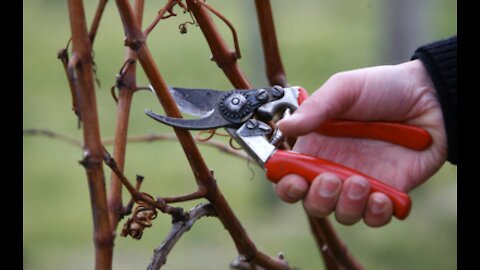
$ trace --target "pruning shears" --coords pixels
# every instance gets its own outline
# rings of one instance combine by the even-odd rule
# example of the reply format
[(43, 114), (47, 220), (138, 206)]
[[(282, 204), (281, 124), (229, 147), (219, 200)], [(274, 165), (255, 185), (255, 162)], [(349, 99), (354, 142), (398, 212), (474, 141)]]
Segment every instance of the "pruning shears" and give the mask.
[[(152, 118), (169, 126), (191, 130), (208, 130), (224, 127), (227, 132), (260, 166), (266, 170), (266, 178), (275, 183), (288, 174), (299, 174), (311, 183), (317, 175), (326, 172), (331, 172), (340, 176), (344, 180), (353, 175), (361, 175), (371, 183), (371, 192), (381, 192), (385, 194), (392, 200), (394, 207), (394, 216), (401, 220), (408, 216), (411, 206), (411, 200), (409, 196), (374, 178), (340, 164), (320, 158), (310, 156), (292, 151), (279, 149), (278, 142), (283, 137), (280, 130), (274, 130), (272, 136), (272, 129), (266, 122), (273, 120), (275, 116), (280, 115), (287, 118), (308, 96), (307, 91), (298, 86), (286, 87), (275, 86), (266, 88), (250, 89), (236, 89), (228, 91), (205, 89), (170, 88), (171, 93), (181, 111), (202, 118), (188, 119), (163, 116), (146, 109), (145, 113)], [(428, 148), (432, 141), (430, 134), (420, 127), (393, 122), (373, 122), (338, 120), (327, 120), (316, 132), (323, 135), (374, 139), (388, 142), (419, 151)]]

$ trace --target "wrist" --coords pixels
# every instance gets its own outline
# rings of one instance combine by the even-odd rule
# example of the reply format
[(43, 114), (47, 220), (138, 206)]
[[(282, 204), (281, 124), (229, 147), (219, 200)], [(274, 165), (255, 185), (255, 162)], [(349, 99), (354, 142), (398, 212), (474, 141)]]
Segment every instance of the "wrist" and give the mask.
[(456, 165), (457, 160), (457, 128), (456, 124), (457, 106), (457, 38), (454, 36), (451, 38), (435, 42), (418, 48), (415, 52), (411, 59), (418, 59), (422, 61), (433, 81), (444, 119), (445, 126), (448, 139), (448, 161)]
[(402, 64), (399, 64), (404, 66), (408, 74), (414, 81), (417, 87), (427, 87), (433, 91), (434, 93), (435, 91), (435, 87), (433, 81), (428, 72), (428, 71), (422, 61), (418, 59), (415, 59)]

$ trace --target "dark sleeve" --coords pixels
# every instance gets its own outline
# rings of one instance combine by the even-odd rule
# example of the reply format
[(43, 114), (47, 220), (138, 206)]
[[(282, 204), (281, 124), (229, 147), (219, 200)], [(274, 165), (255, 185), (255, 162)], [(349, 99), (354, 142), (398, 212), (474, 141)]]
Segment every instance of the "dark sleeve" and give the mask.
[(447, 136), (447, 145), (448, 149), (447, 160), (453, 164), (457, 164), (457, 36), (436, 42), (417, 48), (411, 59), (411, 60), (418, 59), (424, 64), (434, 84), (442, 110)]

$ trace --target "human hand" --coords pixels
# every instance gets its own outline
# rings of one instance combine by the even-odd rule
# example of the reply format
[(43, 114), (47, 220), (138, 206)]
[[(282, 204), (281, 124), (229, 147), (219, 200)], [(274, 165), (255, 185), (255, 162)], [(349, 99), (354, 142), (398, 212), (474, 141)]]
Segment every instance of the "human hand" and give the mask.
[[(446, 160), (447, 149), (446, 136), (441, 108), (436, 96), (436, 92), (429, 76), (420, 60), (415, 60), (398, 65), (373, 67), (338, 73), (333, 76), (306, 100), (302, 104), (291, 116), (278, 122), (278, 126), (285, 136), (299, 136), (293, 150), (301, 153), (326, 159), (349, 167), (380, 180), (402, 192), (407, 192), (424, 182), (436, 172)], [(343, 181), (336, 175), (329, 172), (317, 176), (310, 186), (307, 181), (298, 175), (287, 175), (278, 182), (275, 188), (278, 196), (286, 202), (294, 203), (302, 199), (304, 207), (311, 216), (324, 217), (334, 212), (337, 220), (344, 225), (354, 224), (363, 218), (364, 222), (371, 227), (380, 227), (390, 222), (393, 212), (392, 202), (385, 194), (377, 192), (371, 193), (369, 182), (361, 176), (353, 176)], [(372, 140), (322, 136), (315, 132), (326, 119), (342, 119), (366, 121), (385, 121), (400, 122), (420, 127), (428, 131), (432, 137), (433, 143), (429, 148), (423, 151), (417, 151), (384, 142)]]

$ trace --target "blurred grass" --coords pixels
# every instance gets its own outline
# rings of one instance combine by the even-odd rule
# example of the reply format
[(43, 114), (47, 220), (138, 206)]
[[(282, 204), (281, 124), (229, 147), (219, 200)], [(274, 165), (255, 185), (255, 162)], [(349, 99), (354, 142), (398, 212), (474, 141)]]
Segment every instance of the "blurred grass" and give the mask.
[[(90, 269), (93, 265), (92, 220), (85, 173), (77, 161), (81, 159), (81, 150), (58, 141), (40, 137), (24, 137), (23, 212), (24, 269)], [(291, 84), (300, 84), (312, 92), (335, 72), (384, 63), (381, 57), (383, 33), (383, 1), (321, 1), (305, 0), (300, 4), (284, 0), (272, 1), (278, 38), (288, 79)], [(384, 228), (372, 229), (362, 224), (343, 226), (331, 220), (350, 251), (368, 269), (456, 269), (456, 167), (447, 164), (428, 182), (411, 193), (415, 205), (407, 221), (394, 221)], [(312, 238), (301, 206), (282, 203), (274, 195), (270, 185), (255, 165), (204, 146), (199, 146), (207, 163), (214, 171), (220, 187), (239, 218), (260, 249), (273, 256), (282, 250), (291, 264), (302, 269), (322, 269), (323, 264)], [(67, 43), (70, 29), (66, 1), (24, 0), (23, 52), (24, 92), (24, 128), (47, 128), (81, 139), (81, 131), (76, 128), (76, 119), (71, 110), (70, 94), (63, 69), (55, 53)], [(180, 13), (177, 17), (161, 22), (147, 41), (162, 74), (169, 85), (231, 89), (230, 84), (213, 62), (209, 61), (210, 52), (199, 28), (189, 26), (187, 35), (178, 34), (178, 24), (191, 19)], [(129, 144), (125, 172), (131, 180), (138, 173), (146, 177), (143, 189), (156, 196), (170, 196), (195, 190), (194, 181), (180, 146), (175, 142)], [(124, 59), (123, 32), (120, 19), (114, 2), (109, 2), (100, 26), (94, 48), (97, 73), (102, 85), (96, 90), (102, 138), (112, 138), (115, 122), (115, 104), (108, 92)], [(237, 253), (228, 234), (215, 218), (203, 218), (182, 239), (171, 254), (165, 269), (225, 269)], [(213, 1), (209, 2), (230, 19), (237, 29), (243, 56), (239, 64), (254, 86), (266, 85), (253, 1)], [(143, 269), (148, 264), (154, 248), (158, 246), (170, 228), (170, 219), (161, 215), (140, 241), (119, 237), (115, 241), (114, 269)], [(431, 35), (418, 42), (426, 42), (456, 34), (456, 0), (430, 1), (425, 23)], [(154, 124), (142, 113), (145, 107), (161, 112), (161, 108), (149, 92), (135, 94), (132, 110), (129, 133), (135, 135), (171, 131), (163, 126)], [(161, 4), (147, 1), (144, 24), (149, 23)], [(95, 1), (86, 2), (86, 10), (89, 20), (93, 15)], [(229, 44), (231, 35), (226, 27), (219, 26)], [(144, 75), (139, 72), (139, 85), (149, 84)], [(195, 203), (185, 203), (182, 207), (191, 208)]]

